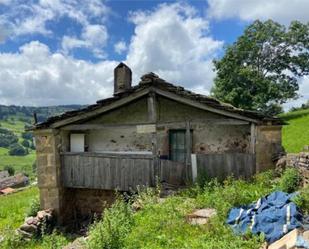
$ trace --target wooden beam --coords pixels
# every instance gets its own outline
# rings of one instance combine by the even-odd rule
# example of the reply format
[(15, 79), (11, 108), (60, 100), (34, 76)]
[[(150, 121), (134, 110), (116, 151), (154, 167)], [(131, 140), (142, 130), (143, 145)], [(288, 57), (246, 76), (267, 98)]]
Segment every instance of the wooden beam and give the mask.
[(185, 136), (186, 146), (186, 158), (187, 174), (187, 178), (188, 180), (192, 178), (190, 176), (192, 172), (191, 165), (191, 151), (192, 153), (191, 134), (190, 123), (188, 120), (186, 123), (186, 132)]
[(253, 154), (255, 154), (256, 150), (256, 125), (253, 123), (251, 123), (250, 132), (250, 152)]
[[(147, 102), (148, 108), (148, 121), (151, 123), (156, 123), (157, 121), (157, 109), (156, 96), (154, 92), (150, 92), (148, 96)], [(151, 135), (152, 151), (153, 158), (153, 162), (154, 172), (155, 176), (159, 176), (160, 171), (159, 166), (158, 154), (157, 141), (157, 132), (153, 132)]]
[[(135, 127), (138, 125), (147, 125), (156, 123), (157, 128), (158, 127), (163, 127), (169, 125), (183, 125), (184, 129), (186, 124), (185, 121), (173, 121), (169, 122), (144, 122), (128, 124), (77, 124), (67, 125), (60, 128), (62, 130), (98, 130), (108, 128), (130, 128)], [(211, 122), (217, 125), (247, 125), (251, 124), (247, 121), (245, 121), (234, 119), (222, 119), (209, 118), (205, 119), (195, 119), (190, 121), (191, 125), (196, 124), (208, 122)], [(153, 120), (153, 117), (151, 113), (151, 118), (149, 119)]]
[(133, 101), (149, 93), (150, 89), (148, 88), (149, 89), (145, 89), (138, 92), (133, 93), (126, 97), (120, 99), (106, 106), (103, 106), (95, 110), (87, 112), (83, 114), (82, 114), (56, 122), (52, 124), (51, 125), (52, 128), (57, 128), (79, 121), (87, 120), (91, 118), (104, 113), (113, 109), (115, 109), (125, 105), (132, 101)]
[(153, 87), (153, 92), (154, 90), (157, 94), (176, 101), (182, 103), (198, 108), (204, 110), (219, 114), (225, 116), (234, 118), (251, 122), (255, 123), (259, 123), (259, 121), (255, 119), (249, 118), (245, 116), (235, 113), (230, 112), (225, 110), (222, 110), (211, 107), (206, 104), (200, 103), (200, 102), (185, 98), (173, 93), (168, 92), (160, 89), (154, 88)]
[(156, 97), (154, 93), (152, 92), (150, 92), (147, 100), (148, 106), (148, 121), (151, 123), (156, 123), (157, 119), (157, 112)]

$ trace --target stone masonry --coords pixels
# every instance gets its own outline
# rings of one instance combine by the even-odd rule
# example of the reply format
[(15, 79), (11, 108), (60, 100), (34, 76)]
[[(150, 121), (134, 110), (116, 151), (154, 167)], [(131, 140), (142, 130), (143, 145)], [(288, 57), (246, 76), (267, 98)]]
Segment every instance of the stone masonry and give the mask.
[(295, 167), (299, 170), (303, 177), (304, 181), (304, 185), (308, 185), (309, 183), (309, 152), (300, 152), (302, 153), (294, 154), (287, 154), (286, 161), (286, 165), (289, 166)]
[(56, 130), (49, 129), (45, 130), (35, 131), (35, 136), (37, 159), (38, 187), (40, 188), (40, 197), (41, 209), (53, 209), (57, 218), (59, 223), (63, 223), (62, 222), (61, 212), (63, 203), (63, 193), (64, 189), (61, 187), (60, 174), (60, 155), (58, 146), (56, 146), (60, 144), (60, 137)]

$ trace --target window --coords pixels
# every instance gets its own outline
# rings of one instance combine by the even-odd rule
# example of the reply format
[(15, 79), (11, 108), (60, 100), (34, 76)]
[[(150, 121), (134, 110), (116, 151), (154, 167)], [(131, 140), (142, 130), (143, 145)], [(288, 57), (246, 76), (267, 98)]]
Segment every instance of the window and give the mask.
[(70, 134), (70, 151), (73, 152), (84, 152), (85, 150), (85, 134)]
[[(186, 160), (186, 146), (187, 148), (186, 139), (186, 130), (170, 130), (169, 133), (169, 140), (170, 160), (175, 161), (181, 162), (185, 162)], [(191, 140), (192, 138), (192, 130), (191, 133)]]

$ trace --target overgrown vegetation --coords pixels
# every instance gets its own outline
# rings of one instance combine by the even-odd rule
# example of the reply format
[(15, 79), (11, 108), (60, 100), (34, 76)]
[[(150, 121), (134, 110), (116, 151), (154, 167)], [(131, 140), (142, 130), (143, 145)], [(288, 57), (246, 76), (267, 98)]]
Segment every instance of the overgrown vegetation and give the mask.
[[(160, 201), (157, 191), (144, 191), (132, 199), (136, 202), (138, 199), (141, 210), (132, 214), (130, 202), (126, 203), (120, 200), (108, 210), (102, 220), (97, 222), (92, 228), (90, 232), (90, 241), (89, 248), (104, 248), (108, 249), (113, 248), (137, 249), (145, 248), (149, 249), (170, 248), (191, 248), (189, 249), (200, 248), (210, 249), (217, 248), (244, 248), (248, 249), (259, 248), (264, 240), (263, 235), (256, 236), (249, 233), (245, 236), (235, 236), (231, 229), (225, 223), (226, 218), (230, 208), (250, 203), (276, 190), (281, 190), (277, 183), (290, 179), (282, 186), (286, 189), (290, 190), (298, 188), (299, 181), (294, 181), (294, 171), (288, 170), (283, 173), (281, 180), (276, 179), (276, 173), (271, 171), (260, 174), (254, 177), (251, 181), (237, 180), (230, 178), (221, 183), (216, 180), (207, 181), (202, 184), (202, 182), (189, 189), (182, 191), (179, 195), (167, 198), (164, 202)], [(195, 226), (191, 225), (186, 222), (185, 216), (197, 208), (216, 208), (218, 215), (211, 219), (208, 224), (201, 226)], [(123, 222), (124, 217), (127, 217), (127, 222)], [(111, 236), (116, 243), (111, 243)], [(119, 233), (122, 228), (125, 232)], [(95, 245), (99, 245), (99, 247), (91, 247)]]
[(293, 168), (287, 168), (282, 175), (279, 182), (279, 189), (284, 192), (290, 193), (294, 192), (298, 189), (301, 182), (301, 178), (300, 174), (297, 169)]

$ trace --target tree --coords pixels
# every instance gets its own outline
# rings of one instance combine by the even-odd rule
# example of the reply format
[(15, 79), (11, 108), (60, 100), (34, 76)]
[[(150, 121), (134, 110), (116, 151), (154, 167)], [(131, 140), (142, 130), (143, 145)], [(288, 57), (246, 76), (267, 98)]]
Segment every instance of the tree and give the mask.
[(309, 74), (309, 24), (303, 24), (294, 20), (288, 28), (271, 20), (263, 22), (256, 21), (245, 29), (244, 34), (238, 38), (236, 42), (226, 48), (225, 55), (219, 60), (214, 61), (215, 68), (217, 72), (212, 93), (216, 98), (240, 108), (263, 111), (272, 114), (277, 111), (279, 106), (291, 99), (297, 98), (298, 83), (298, 79), (302, 76)]
[(10, 145), (9, 150), (9, 155), (13, 156), (14, 155), (19, 156), (23, 156), (28, 154), (28, 150), (24, 148), (24, 147), (17, 143)]
[(23, 145), (21, 146), (24, 146), (26, 148), (30, 148), (31, 144), (28, 140), (24, 139), (21, 144)]

